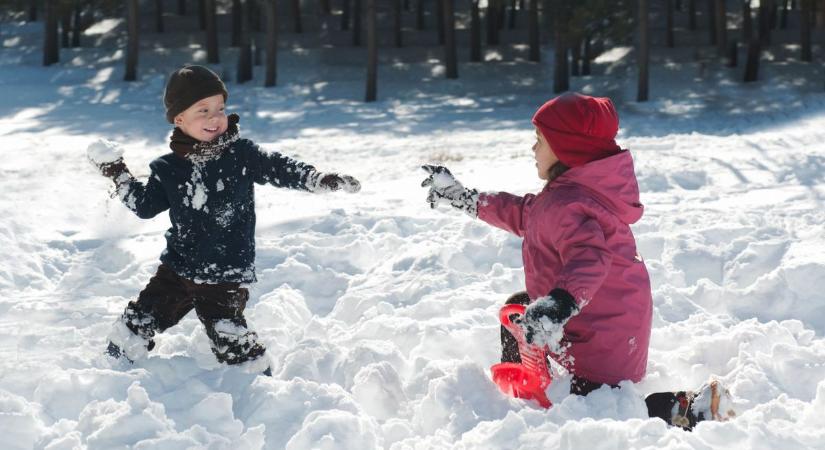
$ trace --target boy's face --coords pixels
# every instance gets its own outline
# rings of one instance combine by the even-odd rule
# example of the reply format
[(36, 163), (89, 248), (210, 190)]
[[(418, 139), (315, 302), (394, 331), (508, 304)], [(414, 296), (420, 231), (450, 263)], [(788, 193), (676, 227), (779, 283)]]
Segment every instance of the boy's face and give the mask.
[(210, 97), (203, 98), (175, 117), (174, 124), (178, 127), (185, 133), (195, 139), (202, 142), (208, 142), (213, 140), (227, 130), (228, 126), (228, 120), (225, 111), (225, 102), (221, 93)]
[(536, 165), (539, 178), (543, 180), (547, 180), (549, 176), (549, 169), (559, 161), (555, 154), (554, 154), (550, 145), (538, 128), (535, 128), (536, 140), (532, 148), (536, 162)]

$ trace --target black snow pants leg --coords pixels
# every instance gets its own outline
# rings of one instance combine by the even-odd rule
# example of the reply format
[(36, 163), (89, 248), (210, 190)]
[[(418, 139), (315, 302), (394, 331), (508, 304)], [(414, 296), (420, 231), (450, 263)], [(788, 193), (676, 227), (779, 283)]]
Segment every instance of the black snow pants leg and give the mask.
[(148, 341), (147, 350), (154, 348), (153, 336), (176, 324), (194, 308), (211, 342), (211, 349), (220, 363), (237, 364), (256, 359), (265, 353), (265, 349), (257, 340), (257, 334), (247, 329), (247, 323), (243, 314), (249, 295), (247, 290), (237, 283), (199, 284), (178, 275), (162, 263), (136, 301), (129, 302), (123, 314), (122, 319), (130, 331)]

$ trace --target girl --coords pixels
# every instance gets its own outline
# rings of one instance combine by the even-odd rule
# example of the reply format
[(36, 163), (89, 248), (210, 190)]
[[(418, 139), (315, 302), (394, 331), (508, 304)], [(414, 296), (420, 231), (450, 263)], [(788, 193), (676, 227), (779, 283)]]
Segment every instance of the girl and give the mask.
[[(573, 374), (570, 394), (585, 395), (605, 384), (615, 387), (622, 380), (640, 381), (645, 376), (652, 319), (652, 296), (648, 272), (638, 252), (630, 225), (638, 221), (643, 213), (631, 154), (617, 145), (614, 139), (618, 130), (618, 116), (610, 99), (567, 93), (549, 101), (539, 108), (532, 119), (537, 137), (533, 149), (538, 177), (547, 182), (541, 193), (521, 197), (507, 193), (484, 193), (464, 188), (445, 167), (425, 166), (430, 175), (422, 185), (431, 187), (427, 200), (433, 207), (443, 202), (524, 239), (522, 247), (527, 291), (512, 295), (505, 303), (529, 304), (520, 323), (528, 341), (551, 345), (550, 356)], [(671, 423), (676, 415), (695, 417), (688, 402), (680, 400), (679, 394), (666, 393), (666, 397), (656, 397), (650, 413)], [(502, 362), (521, 362), (517, 342), (502, 326)], [(710, 397), (718, 398), (720, 390), (714, 382)], [(681, 399), (692, 399), (692, 393), (681, 392)], [(561, 328), (560, 343), (551, 336)]]

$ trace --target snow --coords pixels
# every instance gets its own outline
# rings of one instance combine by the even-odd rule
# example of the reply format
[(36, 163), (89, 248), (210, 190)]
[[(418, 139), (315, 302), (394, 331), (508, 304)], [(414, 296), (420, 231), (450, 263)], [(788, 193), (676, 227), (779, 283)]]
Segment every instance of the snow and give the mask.
[(90, 144), (87, 148), (87, 155), (90, 161), (97, 165), (114, 162), (123, 157), (124, 151), (118, 144), (104, 139), (100, 139)]
[[(152, 34), (145, 36), (138, 83), (121, 83), (123, 55), (107, 30), (123, 26), (115, 20), (92, 28), (103, 46), (62, 51), (63, 63), (44, 69), (40, 64), (41, 23), (4, 22), (0, 28), (0, 145), (5, 150), (0, 172), (0, 430), (4, 449), (210, 448), (214, 449), (681, 448), (825, 448), (825, 203), (825, 95), (822, 91), (823, 67), (790, 61), (762, 67), (766, 81), (743, 87), (726, 68), (674, 53), (673, 64), (652, 64), (651, 103), (635, 104), (635, 74), (621, 50), (594, 66), (597, 75), (572, 80), (574, 90), (613, 97), (621, 117), (620, 144), (634, 153), (646, 216), (632, 228), (652, 277), (655, 310), (648, 371), (643, 382), (598, 390), (585, 397), (568, 396), (569, 377), (559, 372), (547, 392), (554, 406), (549, 410), (501, 395), (490, 379), (489, 367), (499, 359), (498, 308), (509, 295), (524, 288), (520, 239), (445, 207), (432, 211), (425, 201), (421, 164), (445, 164), (464, 186), (482, 191), (537, 192), (543, 184), (535, 177), (530, 116), (551, 93), (551, 48), (541, 65), (511, 61), (513, 52), (501, 47), (499, 63), (461, 64), (458, 81), (440, 79), (438, 63), (407, 48), (408, 63), (380, 66), (378, 103), (363, 104), (362, 49), (337, 48), (330, 52), (303, 44), (287, 32), (279, 59), (279, 88), (263, 89), (259, 67), (255, 81), (242, 86), (230, 82), (229, 111), (242, 114), (244, 137), (329, 171), (352, 175), (362, 182), (361, 192), (315, 194), (257, 186), (257, 283), (251, 286), (246, 316), (272, 361), (272, 379), (220, 366), (194, 313), (156, 338), (156, 348), (133, 366), (110, 362), (103, 356), (111, 326), (156, 270), (169, 219), (140, 220), (107, 193), (112, 185), (88, 164), (84, 149), (103, 138), (119, 144), (134, 175), (146, 178), (150, 161), (168, 151), (169, 128), (159, 101), (167, 73), (183, 62), (196, 60), (190, 47), (153, 52)], [(698, 388), (712, 376), (719, 378), (736, 401), (737, 417), (726, 422), (702, 423), (691, 434), (647, 418), (643, 397), (650, 392)]]

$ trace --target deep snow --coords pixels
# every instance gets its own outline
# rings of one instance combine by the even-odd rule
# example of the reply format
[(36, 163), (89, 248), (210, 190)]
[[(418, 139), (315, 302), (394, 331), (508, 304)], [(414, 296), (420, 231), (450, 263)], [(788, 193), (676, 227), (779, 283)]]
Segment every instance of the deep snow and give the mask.
[[(566, 377), (555, 380), (548, 393), (555, 406), (548, 411), (500, 395), (488, 374), (499, 353), (497, 311), (508, 295), (524, 288), (519, 239), (442, 206), (432, 211), (424, 200), (422, 163), (443, 163), (466, 187), (524, 193), (541, 189), (533, 167), (531, 114), (550, 94), (552, 66), (506, 61), (484, 65), (462, 64), (458, 81), (441, 80), (442, 68), (431, 58), (381, 65), (378, 103), (363, 104), (362, 53), (343, 49), (337, 54), (294, 46), (280, 55), (279, 87), (229, 83), (229, 110), (241, 114), (241, 135), (325, 169), (354, 175), (363, 183), (360, 194), (310, 194), (264, 187), (257, 189), (258, 284), (252, 285), (247, 317), (273, 357), (273, 378), (257, 377), (217, 365), (199, 321), (192, 315), (159, 337), (150, 358), (133, 367), (112, 366), (102, 355), (111, 325), (156, 269), (168, 218), (141, 221), (109, 195), (110, 185), (87, 163), (86, 147), (101, 137), (119, 143), (134, 174), (146, 176), (149, 161), (167, 151), (168, 129), (160, 102), (165, 75), (180, 63), (205, 57), (199, 49), (143, 49), (139, 83), (122, 83), (122, 52), (113, 48), (63, 50), (63, 63), (45, 69), (39, 65), (41, 24), (3, 23), (0, 29), (0, 149), (0, 382), (0, 437), (3, 449), (220, 448), (232, 449), (375, 448), (825, 448), (825, 94), (821, 93), (822, 67), (789, 62), (763, 68), (772, 81), (742, 87), (727, 69), (703, 62), (653, 66), (652, 102), (633, 104), (635, 80), (625, 60), (603, 56), (592, 77), (573, 80), (573, 89), (614, 97), (623, 120), (619, 143), (633, 151), (646, 214), (633, 229), (653, 279), (655, 310), (648, 374), (641, 383), (569, 398)], [(697, 387), (713, 375), (723, 380), (739, 403), (739, 417), (726, 423), (703, 423), (691, 434), (647, 418), (642, 396), (656, 391)], [(104, 34), (107, 23), (91, 30)]]

